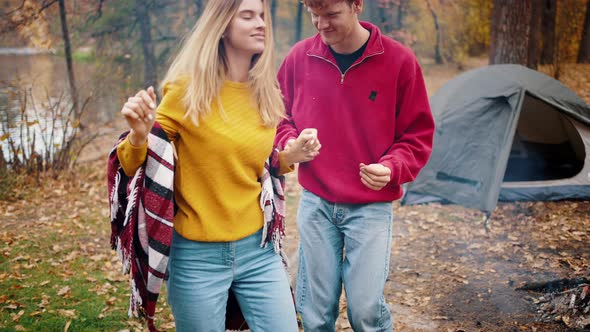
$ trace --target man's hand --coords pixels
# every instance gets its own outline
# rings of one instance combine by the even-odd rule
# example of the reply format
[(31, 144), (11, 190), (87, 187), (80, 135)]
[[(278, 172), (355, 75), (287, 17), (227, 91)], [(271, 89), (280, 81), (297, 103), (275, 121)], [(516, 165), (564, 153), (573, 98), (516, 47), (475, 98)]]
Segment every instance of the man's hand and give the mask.
[(319, 150), (321, 149), (321, 145), (317, 137), (317, 130), (313, 128), (303, 129), (297, 139), (289, 139), (287, 142), (283, 151), (285, 160), (290, 165), (297, 163), (307, 162), (312, 160), (319, 155)]
[(387, 167), (379, 163), (375, 164), (366, 165), (362, 163), (359, 165), (360, 169), (360, 178), (362, 183), (367, 187), (372, 190), (379, 191), (389, 183), (391, 178), (391, 170)]

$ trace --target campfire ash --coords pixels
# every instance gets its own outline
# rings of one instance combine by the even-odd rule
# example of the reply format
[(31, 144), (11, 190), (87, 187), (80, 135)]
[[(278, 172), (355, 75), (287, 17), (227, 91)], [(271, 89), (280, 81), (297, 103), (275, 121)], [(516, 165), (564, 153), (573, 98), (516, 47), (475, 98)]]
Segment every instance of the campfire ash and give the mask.
[(590, 329), (590, 281), (585, 278), (577, 278), (573, 279), (562, 279), (546, 282), (542, 282), (528, 283), (516, 290), (524, 290), (545, 293), (537, 298), (533, 298), (533, 302), (538, 306), (539, 320), (543, 322), (561, 321), (569, 328), (583, 330)]

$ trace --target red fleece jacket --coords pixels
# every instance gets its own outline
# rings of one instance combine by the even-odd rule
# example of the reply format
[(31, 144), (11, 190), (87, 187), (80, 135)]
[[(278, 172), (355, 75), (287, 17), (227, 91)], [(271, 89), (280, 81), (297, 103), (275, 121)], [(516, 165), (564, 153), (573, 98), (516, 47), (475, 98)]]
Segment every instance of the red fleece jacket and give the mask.
[[(402, 197), (401, 184), (413, 181), (430, 157), (434, 130), (434, 123), (420, 67), (413, 53), (407, 48), (390, 38), (383, 36), (377, 27), (369, 23), (361, 22), (364, 27), (372, 32), (364, 53), (345, 73), (341, 73), (329, 48), (322, 41), (319, 35), (304, 40), (295, 45), (282, 63), (278, 77), (287, 110), (287, 118), (279, 124), (276, 140), (277, 145), (283, 148), (288, 139), (297, 137), (299, 132), (306, 128), (317, 128), (322, 147), (319, 156), (312, 161), (300, 164), (298, 172), (299, 183), (306, 189), (330, 202), (339, 203), (364, 203), (392, 201)], [(380, 191), (374, 191), (361, 184), (359, 163), (380, 163), (391, 169), (391, 182)]]

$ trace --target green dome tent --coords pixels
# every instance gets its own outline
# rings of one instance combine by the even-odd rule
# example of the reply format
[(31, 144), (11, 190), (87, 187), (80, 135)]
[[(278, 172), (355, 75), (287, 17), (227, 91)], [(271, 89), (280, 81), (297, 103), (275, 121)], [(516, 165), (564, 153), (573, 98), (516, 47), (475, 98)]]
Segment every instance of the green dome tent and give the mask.
[(513, 201), (537, 201), (573, 199), (580, 200), (590, 199), (590, 107), (573, 92), (553, 78), (519, 65), (493, 65), (468, 71), (451, 80), (432, 96), (430, 101), (437, 126), (432, 156), (415, 181), (407, 185), (402, 205), (416, 204), (437, 201), (456, 204), (489, 212), (494, 210), (498, 200)]

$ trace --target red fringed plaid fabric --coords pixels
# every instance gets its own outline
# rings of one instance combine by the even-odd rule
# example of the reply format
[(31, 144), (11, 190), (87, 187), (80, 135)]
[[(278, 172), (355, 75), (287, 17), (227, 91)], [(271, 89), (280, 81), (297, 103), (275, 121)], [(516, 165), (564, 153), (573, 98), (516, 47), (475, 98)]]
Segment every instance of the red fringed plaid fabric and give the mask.
[[(150, 331), (157, 331), (154, 324), (154, 314), (161, 287), (166, 275), (175, 212), (174, 197), (174, 153), (165, 131), (156, 122), (148, 138), (148, 151), (146, 161), (131, 178), (125, 175), (117, 156), (117, 147), (125, 138), (128, 133), (124, 133), (109, 154), (107, 176), (110, 209), (111, 213), (111, 245), (117, 252), (122, 261), (124, 274), (131, 273), (131, 290), (129, 316), (135, 313), (140, 317), (145, 317)], [(264, 172), (260, 179), (262, 189), (260, 202), (265, 218), (261, 246), (265, 247), (268, 243), (272, 243), (276, 252), (281, 256), (286, 267), (287, 261), (282, 249), (282, 240), (285, 232), (284, 215), (285, 208), (284, 189), (284, 177), (278, 175), (280, 167), (277, 149), (273, 151), (265, 165)], [(232, 307), (239, 312), (239, 307), (231, 305), (228, 309), (226, 325), (228, 329), (246, 329), (241, 313), (230, 312)]]

